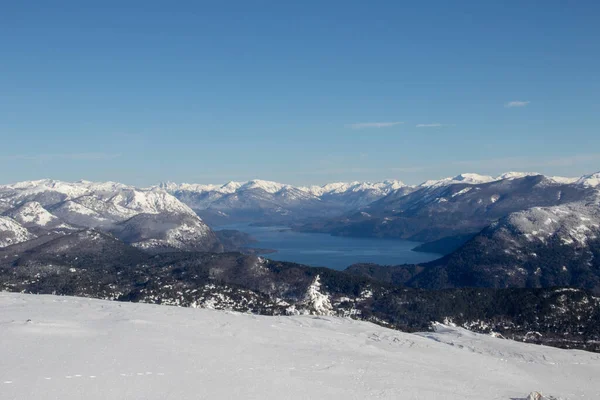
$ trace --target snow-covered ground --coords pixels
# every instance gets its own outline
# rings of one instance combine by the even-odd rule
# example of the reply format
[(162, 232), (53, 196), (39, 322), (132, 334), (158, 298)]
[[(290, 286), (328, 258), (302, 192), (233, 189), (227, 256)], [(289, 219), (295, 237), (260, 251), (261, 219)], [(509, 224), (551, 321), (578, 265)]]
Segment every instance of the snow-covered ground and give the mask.
[(534, 390), (565, 399), (600, 399), (600, 355), (524, 344), (475, 334), (460, 329), (443, 326), (436, 333), (406, 334), (367, 323), (332, 317), (299, 316), (289, 317), (265, 317), (209, 310), (104, 301), (79, 298), (0, 293), (0, 399), (161, 399), (373, 399), (521, 399)]

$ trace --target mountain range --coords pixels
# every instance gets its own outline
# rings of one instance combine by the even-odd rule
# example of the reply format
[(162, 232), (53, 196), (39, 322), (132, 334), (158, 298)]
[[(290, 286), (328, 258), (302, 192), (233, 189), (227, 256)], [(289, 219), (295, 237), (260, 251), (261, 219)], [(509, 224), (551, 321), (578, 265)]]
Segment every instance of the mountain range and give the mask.
[(428, 182), (409, 193), (394, 192), (362, 208), (328, 219), (323, 219), (299, 226), (299, 230), (325, 232), (337, 235), (409, 239), (417, 241), (434, 241), (459, 235), (466, 238), (477, 233), (493, 222), (514, 212), (522, 211), (534, 207), (547, 207), (579, 202), (593, 201), (599, 195), (598, 174), (575, 179), (548, 177), (542, 175), (514, 174), (497, 180), (475, 179), (457, 179)]
[[(559, 346), (599, 350), (600, 326), (596, 295), (600, 292), (600, 173), (572, 179), (513, 173), (494, 178), (471, 173), (410, 187), (399, 182), (337, 184), (299, 188), (261, 180), (217, 186), (163, 184), (148, 188), (138, 188), (117, 183), (67, 182), (43, 180), (0, 186), (0, 289), (36, 293), (55, 293), (119, 300), (229, 309), (264, 314), (311, 313), (321, 315), (347, 315), (403, 330), (428, 329), (432, 321), (449, 319), (465, 327), (484, 332), (490, 329), (509, 337)], [(222, 251), (251, 239), (233, 230), (214, 232), (197, 214), (202, 208), (229, 221), (276, 222), (283, 215), (297, 229), (310, 229), (339, 234), (432, 240), (428, 246), (452, 245), (445, 256), (427, 264), (387, 266), (368, 264), (350, 266), (345, 272), (311, 267)], [(532, 330), (544, 337), (530, 337)]]
[(30, 181), (0, 186), (0, 245), (5, 246), (45, 235), (64, 234), (81, 229), (95, 229), (111, 234), (127, 243), (156, 252), (169, 250), (218, 251), (223, 249), (218, 236), (207, 226), (228, 223), (288, 224), (298, 230), (344, 235), (407, 239), (428, 242), (423, 249), (435, 252), (450, 253), (491, 224), (513, 213), (537, 207), (550, 207), (576, 203), (593, 203), (598, 196), (600, 173), (575, 178), (547, 177), (539, 174), (510, 172), (494, 177), (470, 173), (410, 186), (399, 181), (335, 183), (319, 186), (300, 187), (260, 180), (213, 185), (163, 183), (149, 188), (138, 188), (114, 182), (97, 183), (84, 181), (70, 183), (53, 180)]
[(14, 244), (40, 237), (52, 238), (57, 235), (64, 235), (84, 229), (94, 229), (111, 234), (134, 246), (154, 251), (179, 250), (207, 250), (218, 251), (223, 249), (214, 232), (187, 206), (165, 191), (157, 188), (141, 189), (113, 182), (97, 183), (82, 181), (71, 183), (52, 180), (40, 180), (0, 186), (0, 245)]
[(333, 183), (321, 186), (300, 187), (262, 180), (253, 180), (245, 182), (231, 182), (221, 185), (209, 185), (164, 183), (157, 186), (172, 194), (195, 211), (210, 224), (220, 225), (230, 223), (249, 222), (267, 224), (287, 224), (300, 220), (335, 216), (349, 210), (365, 206), (395, 191), (410, 192), (413, 188), (399, 181), (391, 180), (374, 183), (365, 182)]
[[(163, 183), (157, 186), (172, 194), (195, 211), (209, 224), (218, 225), (243, 222), (293, 225), (303, 230), (321, 231), (339, 235), (374, 236), (407, 238), (411, 236), (415, 240), (439, 240), (440, 235), (417, 234), (408, 232), (400, 234), (396, 233), (393, 213), (409, 208), (426, 207), (428, 203), (464, 200), (469, 200), (476, 192), (467, 197), (455, 198), (473, 189), (477, 192), (487, 185), (491, 186), (488, 198), (479, 196), (476, 201), (480, 210), (500, 200), (500, 204), (493, 206), (496, 210), (477, 224), (475, 228), (466, 230), (475, 232), (489, 221), (513, 211), (529, 207), (557, 204), (560, 200), (543, 202), (538, 199), (546, 197), (551, 189), (540, 190), (543, 185), (565, 188), (563, 203), (583, 198), (585, 191), (590, 192), (599, 182), (598, 174), (587, 175), (580, 178), (548, 177), (535, 173), (508, 172), (495, 177), (470, 173), (437, 180), (430, 180), (418, 185), (406, 185), (402, 181), (392, 180), (372, 183), (368, 182), (333, 183), (320, 186), (296, 186), (261, 180), (242, 182), (231, 182), (221, 185), (179, 184)], [(533, 199), (517, 199), (532, 190), (536, 192)], [(369, 232), (368, 224), (378, 225), (382, 230)], [(447, 207), (439, 212), (446, 213)], [(500, 191), (492, 193), (496, 187)]]

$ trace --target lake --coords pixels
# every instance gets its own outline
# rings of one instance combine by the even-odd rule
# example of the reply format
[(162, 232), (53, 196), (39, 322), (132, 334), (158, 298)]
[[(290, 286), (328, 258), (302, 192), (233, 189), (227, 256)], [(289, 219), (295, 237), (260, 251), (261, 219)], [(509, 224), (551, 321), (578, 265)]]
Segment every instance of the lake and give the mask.
[(442, 256), (438, 254), (414, 252), (410, 250), (422, 243), (412, 241), (387, 239), (343, 237), (320, 233), (314, 233), (296, 232), (286, 227), (258, 227), (245, 224), (235, 224), (216, 227), (214, 229), (233, 229), (248, 233), (258, 241), (246, 247), (273, 249), (278, 252), (264, 255), (264, 257), (280, 261), (289, 261), (314, 266), (322, 266), (339, 270), (344, 269), (353, 263), (373, 263), (385, 265), (394, 265), (408, 263), (420, 263), (430, 261)]

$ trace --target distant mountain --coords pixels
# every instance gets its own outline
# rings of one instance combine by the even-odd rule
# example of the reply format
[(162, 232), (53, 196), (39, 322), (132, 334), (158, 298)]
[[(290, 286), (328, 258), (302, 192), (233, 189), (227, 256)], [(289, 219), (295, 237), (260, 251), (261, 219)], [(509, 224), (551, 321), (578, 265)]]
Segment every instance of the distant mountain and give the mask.
[(510, 173), (501, 175), (498, 179), (491, 176), (475, 174), (476, 173), (464, 173), (453, 177), (444, 178), (439, 180), (429, 180), (424, 182), (417, 187), (422, 188), (427, 188), (444, 186), (461, 183), (468, 184), (479, 184), (486, 183), (498, 180), (506, 179)]
[(592, 174), (583, 176), (574, 182), (577, 184), (586, 187), (600, 188), (600, 172), (597, 172)]
[(318, 197), (325, 202), (330, 202), (338, 204), (344, 209), (362, 207), (387, 195), (395, 191), (400, 191), (404, 193), (408, 193), (412, 191), (413, 187), (409, 186), (398, 180), (388, 180), (374, 183), (366, 182), (356, 182), (345, 183), (341, 182), (328, 184), (321, 186), (299, 187), (300, 190), (305, 191)]
[(532, 207), (546, 207), (582, 201), (592, 198), (598, 193), (595, 174), (579, 179), (558, 178), (539, 175), (510, 173), (504, 175), (499, 179), (470, 174), (464, 174), (451, 179), (426, 182), (413, 191), (407, 194), (401, 191), (395, 191), (367, 206), (341, 216), (313, 222), (297, 229), (308, 231), (327, 232), (335, 235), (397, 238), (421, 241), (434, 241), (444, 238), (460, 236), (467, 238), (499, 219), (511, 213), (528, 209)]
[(185, 184), (163, 183), (158, 186), (172, 194), (193, 209), (204, 219), (210, 223), (219, 224), (240, 222), (279, 223), (288, 223), (308, 218), (320, 218), (333, 216), (355, 208), (364, 206), (394, 191), (400, 190), (407, 193), (414, 189), (398, 181), (387, 181), (376, 183), (361, 182), (335, 183), (321, 186), (299, 187), (274, 182), (259, 180), (245, 182), (232, 182), (222, 185)]
[(9, 245), (41, 235), (65, 234), (78, 230), (91, 228), (114, 234), (130, 243), (150, 251), (181, 250), (203, 250), (218, 251), (222, 248), (214, 233), (190, 208), (161, 188), (141, 189), (113, 182), (97, 183), (87, 181), (69, 182), (50, 180), (40, 180), (0, 186), (0, 204), (4, 217), (4, 222), (0, 228), (0, 236), (4, 237), (0, 245)]

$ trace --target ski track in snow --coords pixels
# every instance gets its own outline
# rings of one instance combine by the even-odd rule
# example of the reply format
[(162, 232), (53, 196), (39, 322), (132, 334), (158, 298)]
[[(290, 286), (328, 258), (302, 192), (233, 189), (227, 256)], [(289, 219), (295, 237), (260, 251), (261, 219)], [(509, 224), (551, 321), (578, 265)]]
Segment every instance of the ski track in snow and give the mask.
[(298, 316), (290, 317), (267, 317), (220, 311), (104, 301), (80, 298), (0, 293), (0, 399), (58, 399), (62, 400), (137, 399), (153, 400), (234, 398), (255, 399), (425, 399), (524, 399), (530, 391), (539, 390), (562, 399), (600, 399), (600, 355), (581, 351), (569, 351), (503, 340), (441, 325), (436, 332), (409, 334), (383, 328), (372, 324), (333, 317)]

